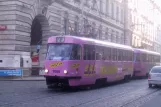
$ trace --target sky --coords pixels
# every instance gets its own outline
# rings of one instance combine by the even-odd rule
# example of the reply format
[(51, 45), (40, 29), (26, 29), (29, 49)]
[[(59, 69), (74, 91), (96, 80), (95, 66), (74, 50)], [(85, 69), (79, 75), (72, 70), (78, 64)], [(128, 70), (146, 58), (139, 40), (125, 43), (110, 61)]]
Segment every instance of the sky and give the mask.
[(160, 6), (161, 6), (161, 0), (153, 0)]

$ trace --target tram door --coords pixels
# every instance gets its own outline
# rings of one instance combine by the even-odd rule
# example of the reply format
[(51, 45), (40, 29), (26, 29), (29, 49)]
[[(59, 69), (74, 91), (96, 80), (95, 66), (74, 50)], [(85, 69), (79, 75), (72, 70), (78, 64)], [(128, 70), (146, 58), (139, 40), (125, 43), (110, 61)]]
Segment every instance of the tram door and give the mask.
[(85, 76), (92, 77), (94, 76), (96, 72), (95, 65), (95, 46), (93, 45), (84, 45), (84, 60), (83, 64), (85, 65), (85, 73), (84, 71)]

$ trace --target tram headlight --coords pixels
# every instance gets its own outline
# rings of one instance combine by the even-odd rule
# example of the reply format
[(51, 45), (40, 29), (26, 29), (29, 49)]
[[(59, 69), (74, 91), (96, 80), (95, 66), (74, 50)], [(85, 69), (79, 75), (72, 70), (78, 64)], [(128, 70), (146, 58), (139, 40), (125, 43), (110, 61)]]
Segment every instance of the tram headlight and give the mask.
[(45, 73), (48, 73), (50, 71), (47, 69), (45, 69)]
[(64, 74), (67, 74), (69, 72), (66, 70), (64, 70)]

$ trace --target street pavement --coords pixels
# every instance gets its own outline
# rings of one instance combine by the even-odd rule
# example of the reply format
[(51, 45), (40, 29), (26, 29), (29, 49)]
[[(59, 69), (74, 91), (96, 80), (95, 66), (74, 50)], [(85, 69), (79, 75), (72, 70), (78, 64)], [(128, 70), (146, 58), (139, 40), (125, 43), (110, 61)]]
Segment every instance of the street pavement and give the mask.
[[(146, 79), (142, 79), (138, 80), (133, 80), (129, 82), (125, 83), (120, 83), (111, 85), (104, 87), (88, 90), (64, 90), (58, 89), (50, 90), (46, 88), (46, 86), (45, 81), (0, 81), (0, 107), (161, 107), (161, 93), (160, 88), (151, 88), (153, 89), (148, 88), (148, 84)], [(153, 104), (158, 104), (154, 106), (153, 105)]]
[(0, 81), (45, 81), (45, 78), (42, 76), (29, 76), (25, 77), (8, 77), (10, 78), (5, 77), (1, 78), (0, 76)]

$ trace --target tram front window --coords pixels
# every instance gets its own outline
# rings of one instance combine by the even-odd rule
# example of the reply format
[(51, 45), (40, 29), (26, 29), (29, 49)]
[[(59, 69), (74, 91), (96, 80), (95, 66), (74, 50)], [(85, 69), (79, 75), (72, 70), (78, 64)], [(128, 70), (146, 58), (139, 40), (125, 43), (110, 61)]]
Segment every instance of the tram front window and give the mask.
[(49, 44), (48, 46), (47, 55), (46, 59), (49, 60), (80, 60), (81, 54), (81, 49), (80, 45), (74, 44)]

